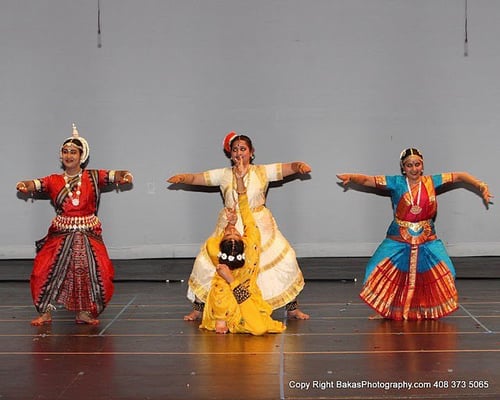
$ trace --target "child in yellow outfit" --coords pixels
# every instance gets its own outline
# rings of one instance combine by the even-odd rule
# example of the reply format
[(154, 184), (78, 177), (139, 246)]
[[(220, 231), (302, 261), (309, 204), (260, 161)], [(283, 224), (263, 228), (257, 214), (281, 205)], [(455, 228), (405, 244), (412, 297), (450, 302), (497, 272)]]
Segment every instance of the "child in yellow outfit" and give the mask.
[(244, 178), (246, 172), (241, 162), (237, 162), (233, 170), (234, 178), (236, 182), (239, 209), (244, 227), (244, 235), (240, 235), (235, 226), (237, 216), (234, 210), (226, 210), (228, 223), (222, 236), (210, 238), (207, 242), (206, 249), (216, 270), (204, 309), (200, 327), (218, 333), (247, 333), (255, 335), (261, 335), (267, 333), (280, 333), (286, 329), (284, 323), (271, 319), (272, 307), (263, 300), (261, 292), (256, 282), (259, 269), (260, 247), (260, 233), (249, 207)]

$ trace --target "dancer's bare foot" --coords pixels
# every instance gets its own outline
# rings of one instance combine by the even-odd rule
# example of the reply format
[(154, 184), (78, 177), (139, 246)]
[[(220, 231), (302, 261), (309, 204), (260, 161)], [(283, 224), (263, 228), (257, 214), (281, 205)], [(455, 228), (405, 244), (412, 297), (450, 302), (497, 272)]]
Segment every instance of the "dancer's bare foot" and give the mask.
[(77, 313), (76, 319), (76, 323), (79, 324), (97, 325), (99, 324), (99, 320), (93, 317), (90, 312), (86, 311), (81, 311)]
[(225, 334), (229, 331), (227, 327), (226, 321), (222, 320), (216, 320), (215, 327), (215, 332), (219, 334)]
[(193, 321), (201, 319), (202, 312), (197, 310), (193, 310), (187, 315), (185, 315), (183, 319), (186, 321)]
[(52, 321), (51, 313), (50, 312), (47, 312), (40, 314), (40, 316), (32, 320), (31, 323), (32, 326), (41, 326), (46, 324), (50, 324)]
[(378, 314), (374, 314), (370, 316), (369, 319), (370, 320), (375, 320), (382, 319), (384, 318), (380, 315)]
[(307, 314), (303, 313), (300, 309), (296, 308), (296, 309), (291, 311), (287, 311), (287, 318), (292, 319), (306, 320), (310, 318), (311, 317)]

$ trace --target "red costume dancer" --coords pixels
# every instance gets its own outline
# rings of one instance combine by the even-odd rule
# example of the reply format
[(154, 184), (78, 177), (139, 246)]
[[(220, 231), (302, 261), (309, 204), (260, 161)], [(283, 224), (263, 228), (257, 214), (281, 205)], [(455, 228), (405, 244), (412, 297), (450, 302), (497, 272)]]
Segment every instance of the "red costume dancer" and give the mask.
[(61, 148), (61, 160), (64, 173), (54, 174), (38, 179), (17, 182), (17, 190), (24, 192), (45, 192), (51, 199), (57, 214), (53, 220), (46, 236), (36, 243), (37, 251), (31, 276), (31, 290), (34, 304), (40, 316), (32, 321), (32, 325), (41, 325), (52, 322), (51, 311), (55, 309), (56, 304), (61, 304), (67, 309), (76, 312), (76, 322), (95, 325), (100, 322), (95, 318), (103, 311), (113, 294), (113, 283), (114, 269), (101, 236), (102, 230), (97, 214), (101, 188), (106, 185), (132, 183), (133, 178), (131, 173), (127, 171), (85, 169), (89, 154), (89, 146), (85, 139), (79, 136), (76, 128), (73, 124), (73, 136), (65, 140)]

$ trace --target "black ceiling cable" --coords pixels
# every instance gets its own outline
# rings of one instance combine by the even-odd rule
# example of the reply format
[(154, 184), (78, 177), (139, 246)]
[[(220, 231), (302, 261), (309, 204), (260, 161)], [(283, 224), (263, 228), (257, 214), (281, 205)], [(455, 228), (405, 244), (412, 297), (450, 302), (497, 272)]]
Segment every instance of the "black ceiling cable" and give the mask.
[(468, 51), (468, 9), (467, 0), (465, 0), (465, 14), (464, 23), (465, 23), (464, 30), (464, 57), (467, 57), (469, 52)]
[(101, 30), (101, 19), (100, 0), (98, 0), (97, 3), (97, 47), (100, 48), (102, 47)]

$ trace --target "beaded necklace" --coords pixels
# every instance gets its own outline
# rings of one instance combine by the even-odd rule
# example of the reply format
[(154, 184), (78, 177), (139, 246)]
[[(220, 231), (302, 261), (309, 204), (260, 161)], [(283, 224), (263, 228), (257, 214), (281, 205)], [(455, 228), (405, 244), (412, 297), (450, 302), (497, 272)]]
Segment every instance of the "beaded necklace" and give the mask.
[[(70, 175), (65, 172), (64, 173), (65, 186), (68, 191), (68, 196), (70, 197), (71, 201), (71, 202), (74, 206), (78, 206), (80, 204), (81, 184), (82, 170), (80, 170), (77, 174), (71, 175)], [(76, 189), (74, 193), (73, 192), (70, 186), (69, 181), (69, 180), (74, 178), (77, 177), (78, 175), (78, 180), (76, 184)]]

